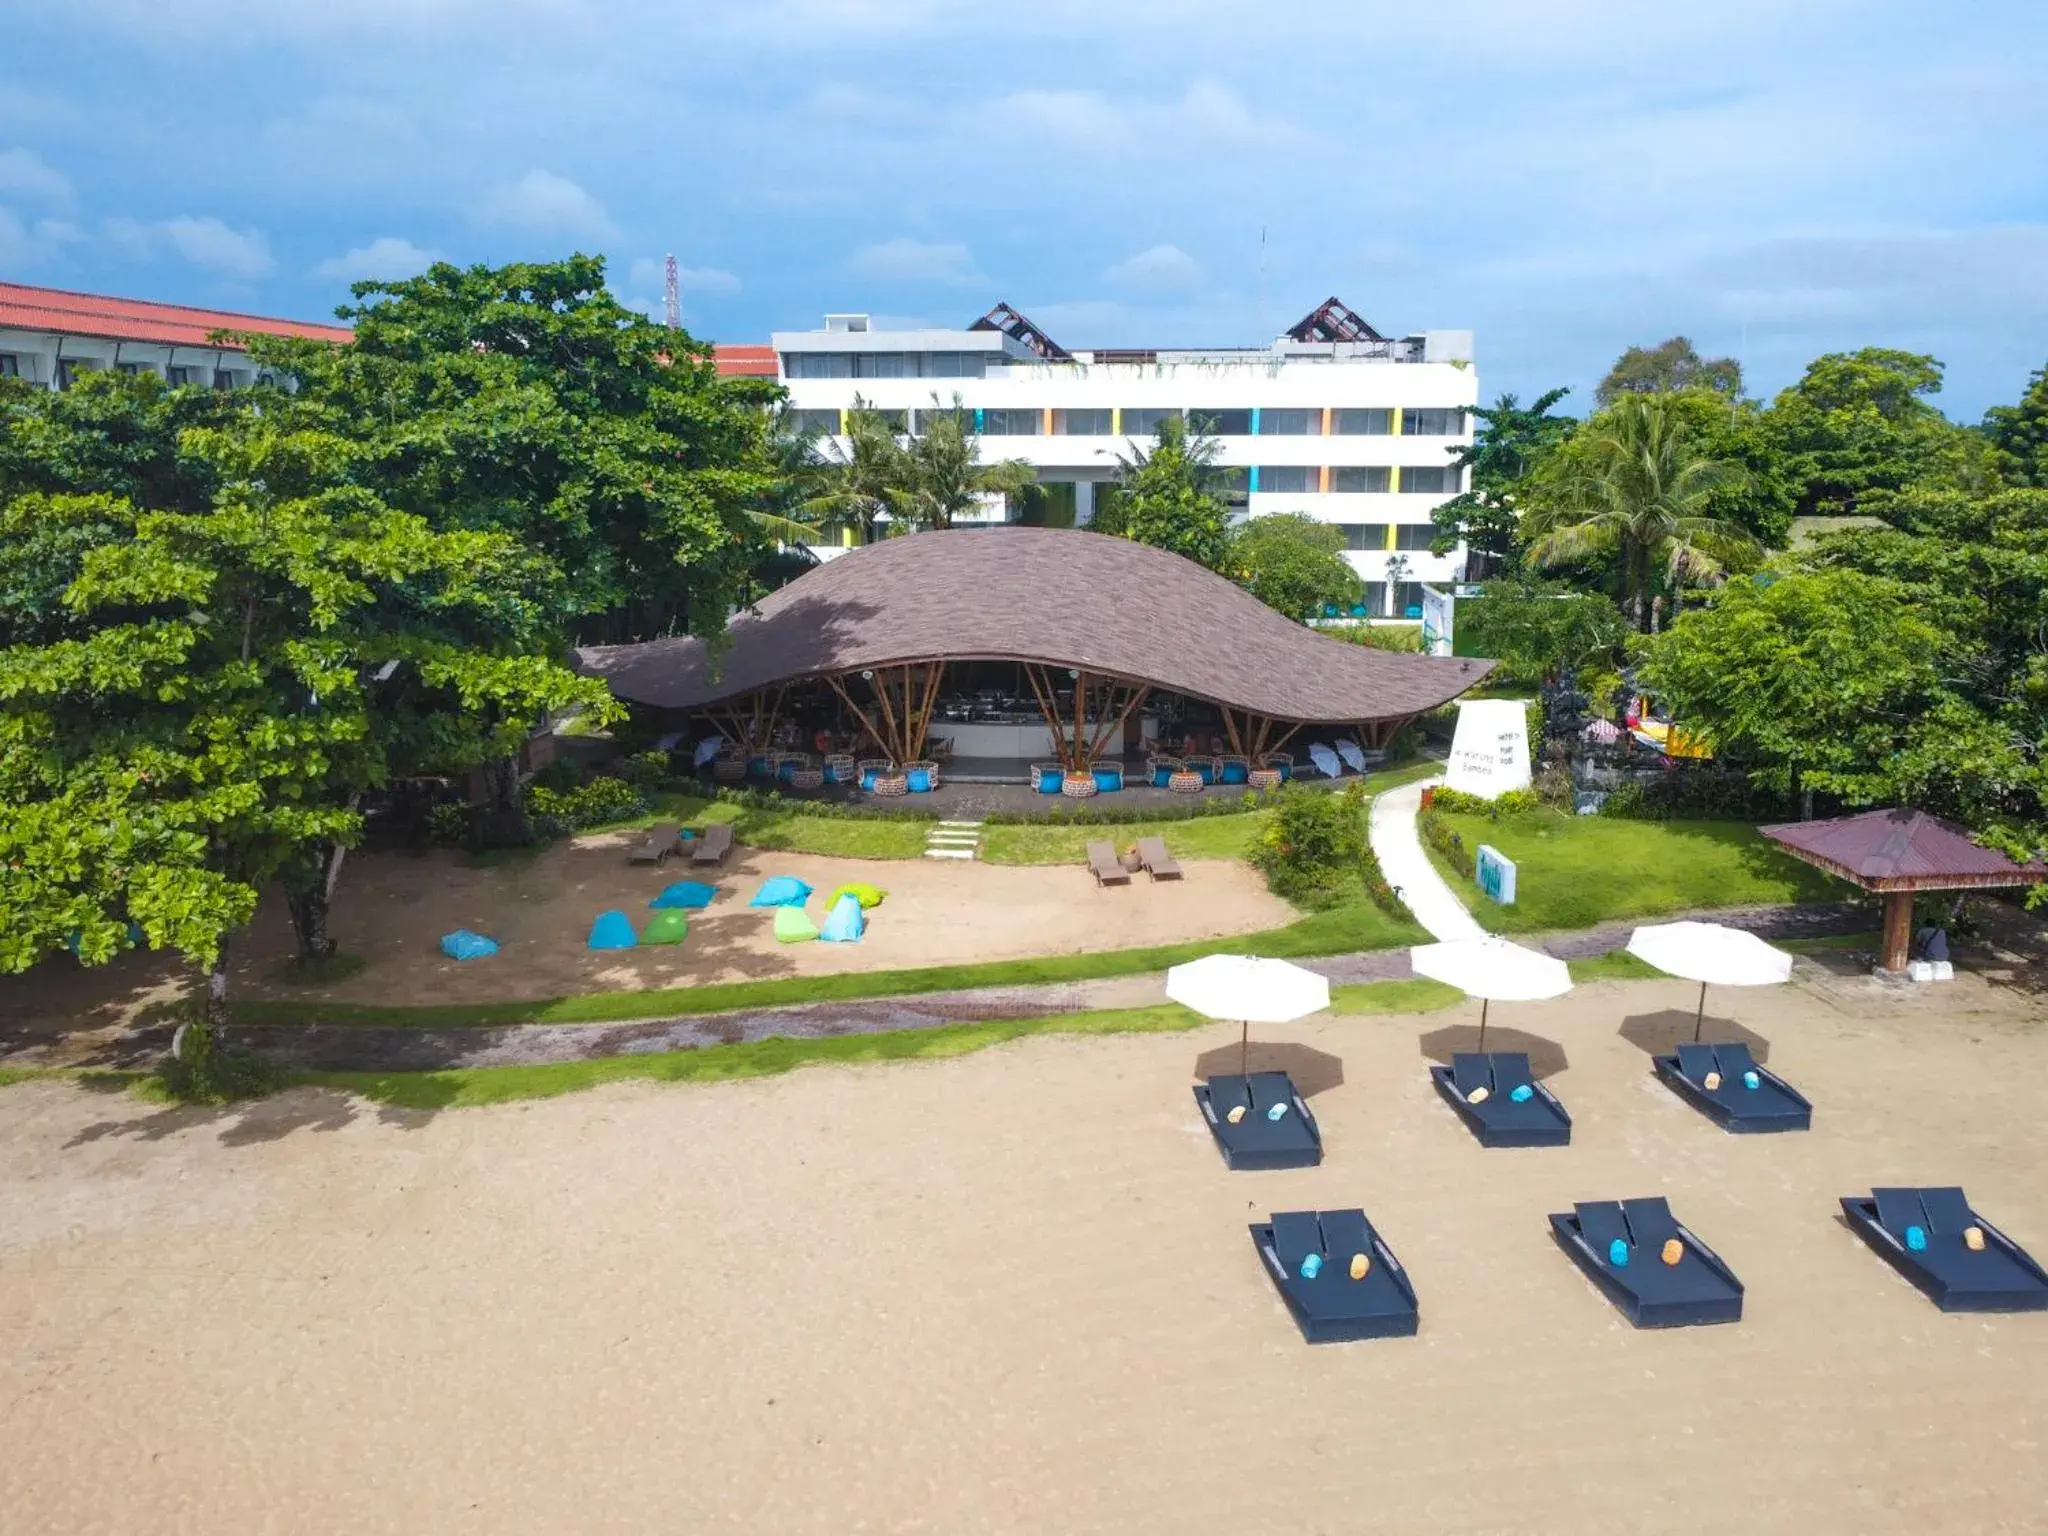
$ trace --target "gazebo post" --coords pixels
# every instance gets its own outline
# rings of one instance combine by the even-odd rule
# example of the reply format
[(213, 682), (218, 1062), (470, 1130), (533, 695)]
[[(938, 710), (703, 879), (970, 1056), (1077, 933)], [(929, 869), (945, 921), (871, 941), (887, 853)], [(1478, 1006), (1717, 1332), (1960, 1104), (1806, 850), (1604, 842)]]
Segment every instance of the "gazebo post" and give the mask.
[(1880, 963), (1882, 970), (1896, 974), (1906, 973), (1909, 961), (1914, 893), (1908, 889), (1891, 889), (1883, 893), (1882, 949)]

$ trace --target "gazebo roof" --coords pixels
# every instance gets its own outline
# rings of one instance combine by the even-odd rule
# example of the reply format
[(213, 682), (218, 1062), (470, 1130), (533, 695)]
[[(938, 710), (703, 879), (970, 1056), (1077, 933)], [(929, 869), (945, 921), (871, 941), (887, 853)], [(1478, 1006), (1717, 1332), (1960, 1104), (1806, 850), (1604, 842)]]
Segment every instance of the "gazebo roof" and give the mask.
[(1493, 662), (1378, 651), (1321, 635), (1281, 615), (1227, 579), (1168, 551), (1087, 531), (1007, 526), (925, 532), (887, 539), (836, 558), (772, 594), (730, 624), (723, 648), (688, 636), (578, 651), (580, 670), (604, 678), (620, 698), (665, 708), (699, 709), (782, 683), (932, 661), (1011, 660), (1119, 677), (1273, 718), (1300, 721), (1372, 721), (1410, 716), (1448, 702), (1479, 682)]
[(2025, 885), (2048, 879), (2048, 866), (2038, 862), (2023, 864), (1975, 842), (1962, 827), (1922, 812), (1894, 808), (1838, 818), (1763, 826), (1757, 830), (1791, 854), (1869, 890), (1932, 890)]

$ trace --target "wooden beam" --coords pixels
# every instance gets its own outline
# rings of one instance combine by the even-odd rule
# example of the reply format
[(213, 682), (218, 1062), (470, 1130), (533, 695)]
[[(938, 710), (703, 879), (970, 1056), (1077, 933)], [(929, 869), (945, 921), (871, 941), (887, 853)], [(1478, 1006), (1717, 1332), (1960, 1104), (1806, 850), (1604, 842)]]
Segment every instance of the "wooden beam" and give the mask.
[(826, 674), (825, 679), (828, 684), (860, 722), (862, 726), (883, 750), (887, 750), (887, 743), (877, 725), (861, 707), (855, 703), (836, 675)]
[[(1131, 689), (1130, 697), (1113, 723), (1106, 723), (1091, 742), (1089, 753), (1091, 759), (1098, 755), (1112, 734), (1121, 733), (1132, 714), (1151, 692), (1150, 686), (1139, 684), (1127, 684)], [(1113, 688), (1110, 703), (1104, 710), (1107, 715), (1109, 707), (1113, 707)]]
[(1074, 726), (1071, 753), (1064, 758), (1063, 766), (1078, 771), (1087, 765), (1082, 761), (1083, 744), (1086, 740), (1085, 717), (1086, 698), (1090, 675), (1075, 668), (1074, 709)]
[(1888, 972), (1902, 976), (1908, 967), (1914, 897), (1910, 890), (1891, 890), (1884, 893), (1881, 968)]
[(887, 729), (887, 735), (879, 738), (889, 756), (901, 766), (897, 724), (888, 689), (887, 668), (877, 669), (875, 677), (871, 679)]

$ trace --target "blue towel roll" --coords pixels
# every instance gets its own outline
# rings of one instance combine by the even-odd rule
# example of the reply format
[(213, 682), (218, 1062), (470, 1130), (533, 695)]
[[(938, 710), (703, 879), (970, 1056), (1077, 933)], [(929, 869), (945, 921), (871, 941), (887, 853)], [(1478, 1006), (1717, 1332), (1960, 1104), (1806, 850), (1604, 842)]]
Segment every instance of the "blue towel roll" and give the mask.
[(1304, 1257), (1299, 1268), (1300, 1277), (1307, 1280), (1314, 1280), (1323, 1268), (1323, 1261), (1320, 1255), (1311, 1253)]
[(1526, 1103), (1533, 1097), (1533, 1088), (1528, 1084), (1524, 1083), (1516, 1086), (1511, 1092), (1509, 1096), (1511, 1100), (1517, 1103)]
[(1609, 1244), (1608, 1255), (1611, 1265), (1618, 1268), (1627, 1266), (1630, 1257), (1628, 1244), (1622, 1238), (1615, 1238)]
[(1914, 1224), (1907, 1227), (1904, 1235), (1907, 1248), (1914, 1252), (1924, 1251), (1928, 1245), (1927, 1233), (1921, 1225)]
[(1287, 1113), (1288, 1106), (1284, 1101), (1272, 1105), (1267, 1112), (1267, 1117), (1270, 1121), (1277, 1122)]

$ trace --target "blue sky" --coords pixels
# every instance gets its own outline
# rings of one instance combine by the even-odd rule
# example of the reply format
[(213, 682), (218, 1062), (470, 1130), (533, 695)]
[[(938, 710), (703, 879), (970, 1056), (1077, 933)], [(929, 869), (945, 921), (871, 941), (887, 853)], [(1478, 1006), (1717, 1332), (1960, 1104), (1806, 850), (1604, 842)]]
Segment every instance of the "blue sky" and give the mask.
[(359, 275), (404, 275), (435, 255), (472, 263), (602, 249), (627, 300), (658, 305), (662, 254), (683, 262), (685, 322), (701, 336), (742, 341), (815, 324), (828, 308), (960, 324), (1006, 298), (1070, 346), (1261, 342), (1333, 292), (1384, 330), (1474, 329), (1484, 393), (1572, 384), (1579, 404), (1620, 347), (1680, 332), (1744, 362), (1753, 392), (1777, 390), (1818, 352), (1874, 343), (1932, 352), (1949, 364), (1945, 409), (1971, 420), (2048, 361), (2048, 15), (2040, 0), (1753, 0), (1354, 1), (1038, 0), (1005, 6), (910, 0), (6, 0), (0, 47), (0, 277), (320, 319)]

